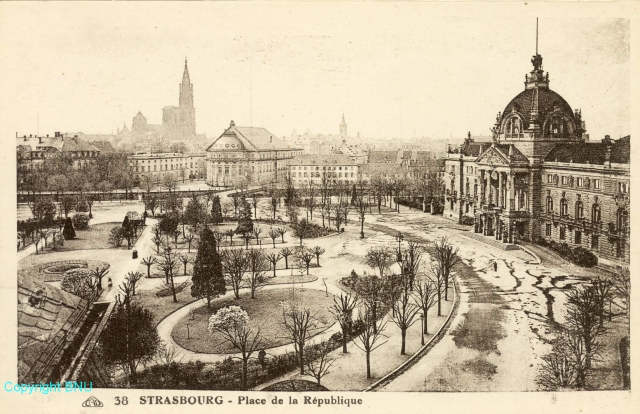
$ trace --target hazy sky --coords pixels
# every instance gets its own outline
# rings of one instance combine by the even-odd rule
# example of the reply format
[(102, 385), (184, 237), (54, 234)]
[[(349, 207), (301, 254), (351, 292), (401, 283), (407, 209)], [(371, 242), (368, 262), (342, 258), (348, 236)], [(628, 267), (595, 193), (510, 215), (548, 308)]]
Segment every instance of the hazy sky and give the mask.
[[(337, 133), (343, 111), (351, 133), (378, 137), (417, 136), (441, 137), (488, 134), (497, 114), (524, 88), (524, 77), (532, 68), (530, 60), (535, 51), (535, 15), (529, 12), (510, 13), (500, 12), (483, 17), (469, 8), (465, 17), (452, 17), (451, 9), (402, 4), (271, 4), (267, 5), (118, 3), (82, 4), (39, 3), (1, 5), (0, 32), (2, 133), (10, 135), (36, 133), (38, 112), (40, 134), (59, 132), (111, 133), (141, 110), (150, 123), (161, 123), (162, 107), (178, 104), (178, 89), (186, 55), (195, 97), (197, 131), (212, 137), (219, 135), (233, 118), (237, 125), (263, 126), (279, 136), (290, 135), (294, 127), (298, 132)], [(541, 14), (539, 49), (552, 86), (574, 108), (581, 108), (592, 140), (608, 134), (615, 137), (629, 134), (629, 23), (626, 19), (554, 17), (552, 13)]]

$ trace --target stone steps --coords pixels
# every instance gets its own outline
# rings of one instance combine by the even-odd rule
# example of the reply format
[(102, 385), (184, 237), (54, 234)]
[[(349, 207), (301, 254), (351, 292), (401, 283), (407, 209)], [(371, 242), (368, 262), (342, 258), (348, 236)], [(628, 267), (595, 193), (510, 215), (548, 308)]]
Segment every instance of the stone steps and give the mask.
[(467, 237), (477, 240), (481, 242), (505, 251), (512, 250), (519, 250), (519, 246), (515, 244), (509, 243), (503, 243), (502, 241), (496, 240), (494, 236), (485, 236), (481, 234), (472, 232), (463, 232), (459, 233)]

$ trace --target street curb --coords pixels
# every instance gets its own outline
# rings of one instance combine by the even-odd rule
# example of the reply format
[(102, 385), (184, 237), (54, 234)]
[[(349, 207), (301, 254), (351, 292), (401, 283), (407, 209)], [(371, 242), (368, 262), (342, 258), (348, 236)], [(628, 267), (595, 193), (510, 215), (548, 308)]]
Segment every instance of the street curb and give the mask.
[(537, 262), (538, 263), (536, 263), (532, 261), (527, 261), (528, 264), (538, 264), (538, 265), (542, 264), (541, 259), (532, 251), (528, 248), (522, 245), (518, 245), (520, 249), (528, 253), (529, 254), (534, 257)]
[(422, 347), (413, 355), (391, 372), (362, 391), (365, 392), (375, 392), (376, 389), (386, 385), (398, 377), (409, 369), (423, 357), (427, 355), (430, 350), (443, 338), (450, 326), (454, 315), (456, 314), (459, 307), (459, 288), (457, 278), (454, 278), (454, 302), (444, 322), (434, 336)]

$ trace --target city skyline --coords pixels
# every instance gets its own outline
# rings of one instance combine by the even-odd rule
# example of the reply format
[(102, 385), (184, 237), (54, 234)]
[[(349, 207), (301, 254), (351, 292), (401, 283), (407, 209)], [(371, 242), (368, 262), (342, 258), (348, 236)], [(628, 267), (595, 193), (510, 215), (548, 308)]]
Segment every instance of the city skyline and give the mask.
[[(504, 109), (504, 101), (523, 89), (524, 75), (531, 70), (530, 58), (535, 52), (535, 17), (512, 19), (449, 19), (423, 15), (420, 8), (369, 8), (363, 15), (355, 4), (341, 8), (343, 25), (323, 25), (329, 7), (312, 16), (293, 4), (281, 9), (265, 22), (258, 12), (247, 9), (242, 19), (224, 15), (225, 6), (181, 9), (186, 19), (172, 23), (168, 12), (152, 22), (140, 20), (142, 9), (136, 5), (119, 5), (129, 12), (111, 20), (112, 11), (105, 9), (101, 20), (86, 20), (84, 13), (73, 13), (62, 28), (33, 24), (30, 37), (19, 38), (3, 29), (0, 36), (19, 52), (5, 57), (10, 66), (23, 68), (3, 76), (2, 87), (12, 99), (12, 122), (3, 126), (12, 135), (60, 131), (110, 134), (125, 122), (129, 128), (134, 115), (140, 110), (151, 123), (161, 123), (163, 106), (176, 105), (185, 56), (188, 60), (194, 91), (197, 133), (213, 138), (221, 133), (233, 118), (237, 125), (267, 127), (279, 136), (290, 136), (293, 130), (327, 134), (338, 133), (341, 116), (344, 112), (352, 136), (358, 131), (364, 138), (399, 137), (461, 138), (469, 131), (474, 135), (489, 135), (496, 114)], [(629, 134), (629, 21), (624, 19), (575, 19), (569, 22), (544, 17), (540, 18), (540, 53), (544, 59), (544, 70), (550, 72), (551, 88), (565, 97), (573, 109), (581, 108), (590, 139), (600, 139), (606, 134), (616, 138)], [(384, 13), (393, 13), (407, 23), (403, 26), (385, 25)], [(212, 32), (199, 24), (198, 10), (220, 29)], [(366, 31), (361, 24), (369, 19), (373, 25)], [(64, 6), (53, 12), (63, 14)]]

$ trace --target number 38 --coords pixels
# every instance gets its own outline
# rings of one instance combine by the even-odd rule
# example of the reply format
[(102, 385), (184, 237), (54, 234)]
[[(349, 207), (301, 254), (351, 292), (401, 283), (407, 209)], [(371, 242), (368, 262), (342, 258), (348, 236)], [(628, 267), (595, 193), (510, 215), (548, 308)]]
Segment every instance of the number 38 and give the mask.
[(115, 405), (127, 405), (128, 403), (128, 399), (125, 395), (125, 397), (120, 397), (116, 396), (115, 399)]

